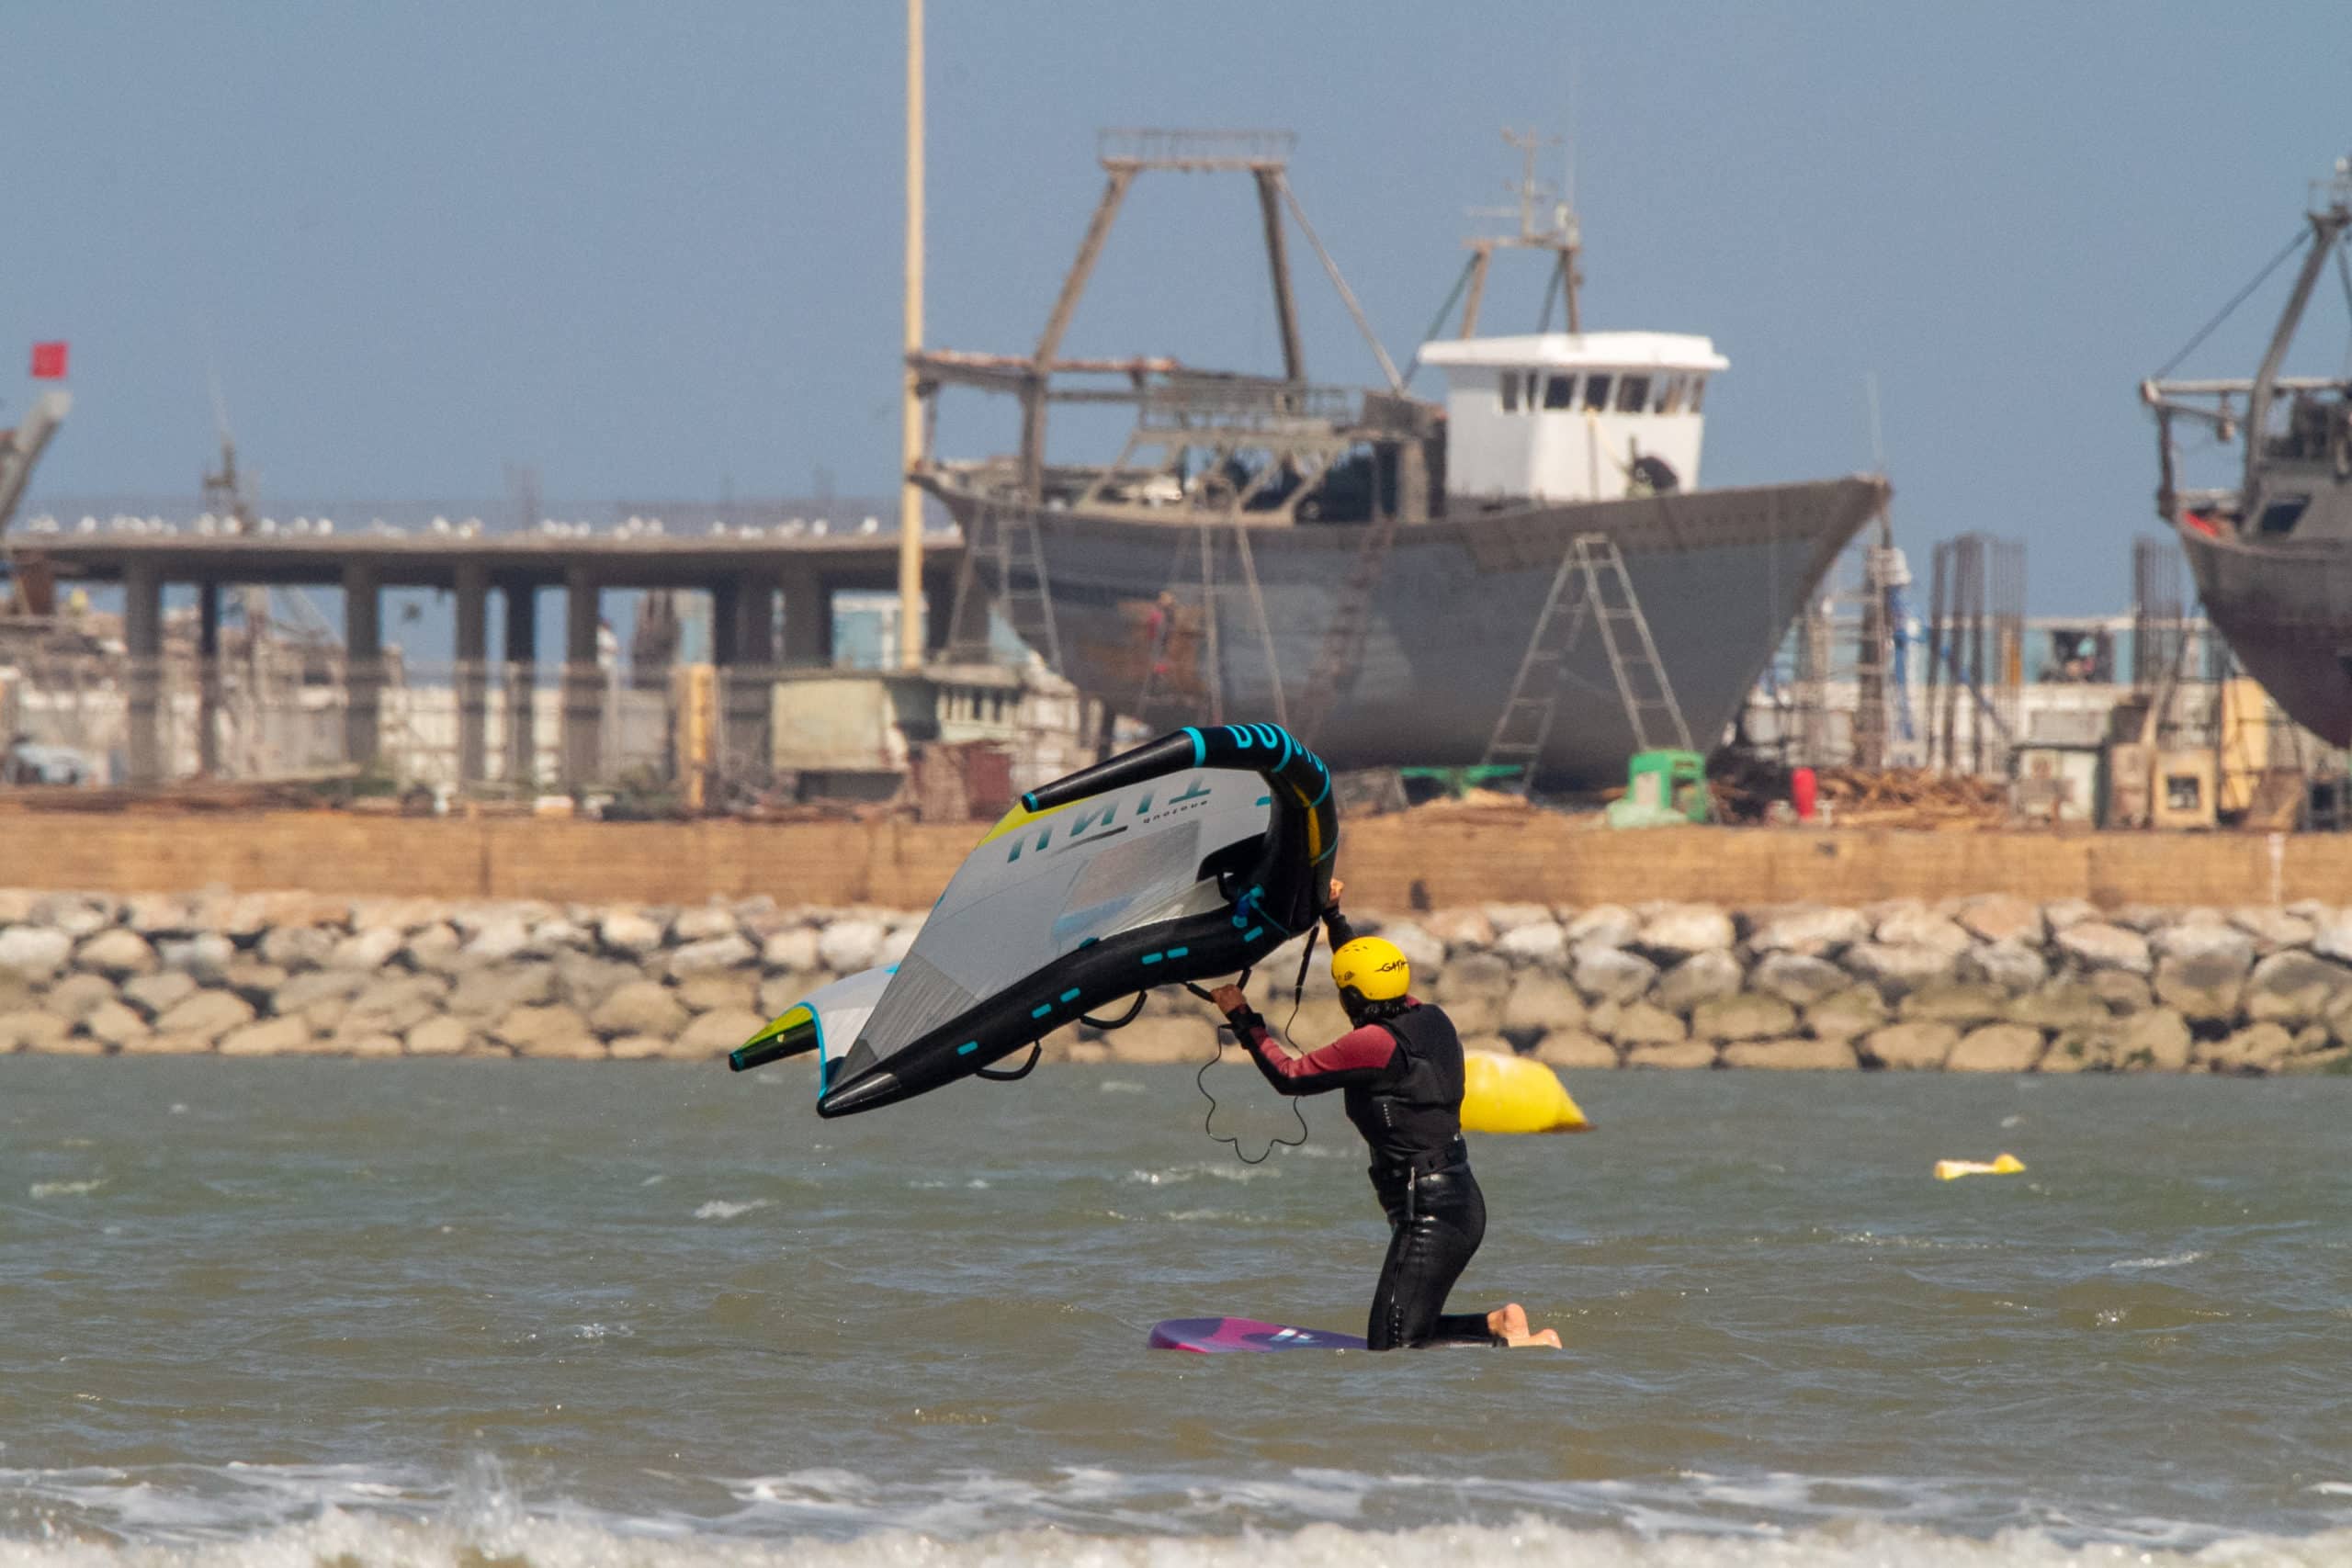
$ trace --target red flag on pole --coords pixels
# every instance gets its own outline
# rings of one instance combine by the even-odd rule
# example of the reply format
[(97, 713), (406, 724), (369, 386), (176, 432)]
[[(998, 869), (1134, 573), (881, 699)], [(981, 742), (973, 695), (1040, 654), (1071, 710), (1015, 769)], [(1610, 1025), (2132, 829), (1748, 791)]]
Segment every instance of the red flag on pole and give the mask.
[(67, 375), (68, 344), (64, 340), (33, 344), (31, 354), (31, 375), (34, 378), (51, 379), (64, 379)]

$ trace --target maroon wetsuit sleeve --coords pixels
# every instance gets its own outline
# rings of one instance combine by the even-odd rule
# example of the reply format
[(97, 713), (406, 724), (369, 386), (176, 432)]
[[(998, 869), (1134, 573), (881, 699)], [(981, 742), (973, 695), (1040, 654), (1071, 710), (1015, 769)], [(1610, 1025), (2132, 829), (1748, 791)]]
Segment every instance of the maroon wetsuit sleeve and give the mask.
[(1292, 1057), (1280, 1048), (1261, 1018), (1253, 1012), (1236, 1019), (1236, 1032), (1263, 1076), (1277, 1091), (1286, 1095), (1316, 1094), (1376, 1082), (1390, 1071), (1397, 1052), (1396, 1040), (1389, 1031), (1374, 1023), (1355, 1028), (1330, 1043), (1301, 1057)]

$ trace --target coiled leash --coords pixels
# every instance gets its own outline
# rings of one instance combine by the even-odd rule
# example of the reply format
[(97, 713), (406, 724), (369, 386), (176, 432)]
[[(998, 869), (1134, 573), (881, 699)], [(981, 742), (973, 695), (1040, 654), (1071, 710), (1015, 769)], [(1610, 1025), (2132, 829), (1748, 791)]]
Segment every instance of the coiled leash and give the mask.
[[(1311, 1134), (1296, 1096), (1287, 1097), (1300, 1129), (1298, 1138), (1274, 1137), (1256, 1158), (1242, 1154), (1238, 1138), (1214, 1134), (1214, 1119), (1218, 1104), (1205, 1083), (1205, 1074), (1221, 1060), (1224, 1043), (1221, 1034), (1232, 1025), (1221, 1023), (1212, 1055), (1196, 1072), (1196, 1087), (1209, 1104), (1203, 1129), (1211, 1141), (1230, 1145), (1238, 1160), (1248, 1167), (1265, 1163), (1275, 1146), (1302, 1147)], [(1303, 1004), (1304, 987), (1320, 931), (1319, 922), (1310, 924), (1294, 988), (1294, 1010), (1279, 1032), (1284, 1043), (1296, 1050), (1290, 1032)], [(1199, 998), (1215, 1006), (1210, 991), (1188, 980), (1184, 987)], [(1246, 987), (1252, 970), (1244, 969), (1234, 984)]]

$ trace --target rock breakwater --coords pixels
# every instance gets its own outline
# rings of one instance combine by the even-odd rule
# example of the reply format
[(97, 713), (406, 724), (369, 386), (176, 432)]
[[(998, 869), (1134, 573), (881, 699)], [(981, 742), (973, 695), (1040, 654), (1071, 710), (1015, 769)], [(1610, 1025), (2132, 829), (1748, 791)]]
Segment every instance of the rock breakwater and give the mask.
[[(2003, 1072), (2182, 1070), (2243, 1074), (2352, 1070), (2352, 909), (2307, 901), (2280, 908), (2123, 908), (1990, 897), (1845, 908), (1495, 904), (1396, 918), (1359, 915), (1408, 953), (1420, 994), (1445, 1005), (1472, 1045), (1532, 1054), (1562, 1067), (1933, 1068)], [(118, 896), (0, 891), (0, 1052), (713, 1059), (821, 983), (903, 954), (922, 917), (899, 910), (788, 908), (765, 898), (678, 908), (338, 898), (304, 894)], [(1063, 1030), (1046, 1042), (1050, 1060), (1165, 1061), (1204, 1055), (1213, 1021), (1200, 1002), (1164, 993), (1126, 1030)], [(1251, 982), (1261, 1006), (1304, 1046), (1328, 1039), (1344, 1024), (1319, 963), (1294, 1019), (1289, 1000), (1295, 961), (1281, 957)]]

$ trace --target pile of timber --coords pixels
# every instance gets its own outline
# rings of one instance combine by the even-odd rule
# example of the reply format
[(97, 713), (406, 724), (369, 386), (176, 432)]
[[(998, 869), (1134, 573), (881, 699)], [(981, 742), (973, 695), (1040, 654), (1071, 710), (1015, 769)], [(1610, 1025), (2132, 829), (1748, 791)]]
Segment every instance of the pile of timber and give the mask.
[[(2008, 827), (2011, 814), (2005, 780), (1965, 775), (1949, 775), (1924, 769), (1865, 769), (1835, 767), (1815, 769), (1816, 794), (1829, 825), (1844, 828), (1889, 828), (1938, 830), (1981, 831)], [(1751, 823), (1770, 820), (1779, 815), (1773, 804), (1792, 801), (1791, 772), (1776, 764), (1750, 759), (1730, 764), (1709, 780), (1717, 821)]]

